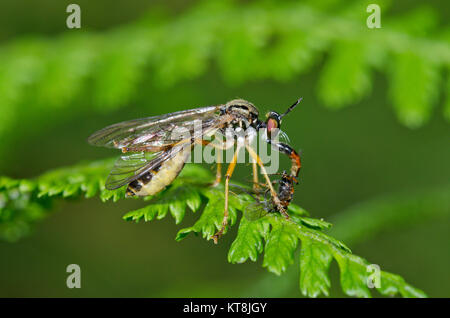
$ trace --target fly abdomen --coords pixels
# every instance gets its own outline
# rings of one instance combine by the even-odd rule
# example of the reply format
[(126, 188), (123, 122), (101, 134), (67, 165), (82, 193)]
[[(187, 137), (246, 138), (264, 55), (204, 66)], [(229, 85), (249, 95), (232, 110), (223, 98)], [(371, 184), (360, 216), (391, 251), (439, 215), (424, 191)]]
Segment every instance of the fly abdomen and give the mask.
[(139, 178), (131, 182), (128, 186), (126, 191), (126, 195), (129, 196), (140, 195), (137, 193), (140, 193), (143, 187), (147, 185), (150, 182), (154, 175), (160, 169), (155, 169), (155, 170), (147, 172)]
[(129, 196), (147, 196), (156, 194), (161, 191), (167, 186), (171, 184), (181, 171), (190, 154), (190, 147), (184, 147), (184, 149), (180, 150), (175, 156), (167, 160), (157, 167), (143, 175), (129, 184), (125, 193)]

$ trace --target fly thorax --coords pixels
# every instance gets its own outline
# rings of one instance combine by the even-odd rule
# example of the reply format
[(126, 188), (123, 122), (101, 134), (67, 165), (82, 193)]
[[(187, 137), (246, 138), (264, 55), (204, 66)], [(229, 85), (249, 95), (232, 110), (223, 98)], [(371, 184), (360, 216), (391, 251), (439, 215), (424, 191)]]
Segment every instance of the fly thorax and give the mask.
[(257, 138), (258, 137), (258, 133), (256, 129), (252, 127), (250, 127), (246, 129), (246, 139), (249, 144), (253, 144)]
[(244, 129), (240, 127), (239, 127), (235, 129), (235, 133), (236, 139), (238, 146), (238, 147), (242, 147), (245, 146), (246, 133)]

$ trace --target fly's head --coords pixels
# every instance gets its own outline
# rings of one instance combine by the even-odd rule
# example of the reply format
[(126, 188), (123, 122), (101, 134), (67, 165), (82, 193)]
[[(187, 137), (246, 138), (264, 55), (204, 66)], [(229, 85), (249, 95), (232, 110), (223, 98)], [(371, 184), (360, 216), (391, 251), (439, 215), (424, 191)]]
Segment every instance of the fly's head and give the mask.
[(266, 128), (267, 130), (267, 136), (270, 140), (277, 136), (281, 128), (282, 118), (295, 108), (300, 102), (303, 98), (300, 98), (282, 114), (280, 114), (274, 111), (270, 111), (270, 112), (266, 114), (266, 120), (263, 124), (262, 122), (261, 128)]
[(267, 136), (269, 139), (273, 139), (278, 133), (281, 128), (281, 120), (282, 118), (280, 114), (274, 111), (270, 111), (270, 112), (266, 114), (266, 119), (265, 126), (267, 130)]

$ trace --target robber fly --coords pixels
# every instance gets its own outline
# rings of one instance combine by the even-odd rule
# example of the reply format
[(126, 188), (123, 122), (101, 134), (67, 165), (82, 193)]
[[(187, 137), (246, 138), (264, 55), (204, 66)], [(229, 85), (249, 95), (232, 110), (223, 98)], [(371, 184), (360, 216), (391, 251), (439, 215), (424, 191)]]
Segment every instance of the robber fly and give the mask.
[[(299, 103), (300, 99), (281, 115), (275, 112), (269, 112), (266, 122), (259, 119), (259, 110), (251, 103), (241, 99), (236, 99), (225, 104), (192, 109), (151, 117), (126, 121), (109, 126), (93, 134), (88, 138), (88, 142), (93, 145), (119, 149), (124, 153), (116, 162), (106, 181), (106, 188), (112, 190), (127, 185), (126, 196), (147, 196), (156, 194), (172, 183), (181, 171), (189, 157), (190, 151), (195, 144), (208, 145), (223, 150), (232, 147), (233, 143), (225, 143), (217, 144), (203, 138), (207, 136), (213, 136), (216, 132), (224, 134), (226, 129), (244, 129), (253, 128), (256, 132), (266, 127), (269, 143), (276, 128), (280, 129), (281, 119)], [(212, 237), (215, 243), (223, 233), (228, 223), (228, 198), (229, 182), (237, 162), (237, 156), (239, 149), (237, 149), (228, 167), (225, 177), (225, 200), (224, 217), (221, 229)], [(253, 159), (253, 167), (254, 179), (257, 179), (257, 164), (268, 182), (270, 182), (262, 161), (246, 141), (245, 147)], [(222, 177), (220, 160), (217, 162), (216, 185), (220, 182)], [(281, 209), (281, 204), (273, 187), (269, 184), (270, 192)], [(175, 132), (181, 129), (184, 133), (179, 134)], [(200, 129), (197, 128), (200, 121)]]

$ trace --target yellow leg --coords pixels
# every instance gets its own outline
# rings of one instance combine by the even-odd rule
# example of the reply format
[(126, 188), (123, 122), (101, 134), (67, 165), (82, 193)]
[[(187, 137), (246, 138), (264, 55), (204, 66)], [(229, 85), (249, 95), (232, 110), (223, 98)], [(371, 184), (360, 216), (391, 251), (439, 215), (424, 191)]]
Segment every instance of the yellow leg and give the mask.
[(224, 216), (221, 227), (217, 233), (212, 236), (212, 238), (215, 244), (217, 244), (218, 239), (222, 236), (225, 229), (228, 223), (228, 212), (229, 190), (229, 181), (233, 173), (237, 163), (237, 159), (240, 148), (238, 147), (235, 152), (232, 160), (228, 167), (225, 177), (225, 199)]
[(255, 192), (256, 194), (259, 189), (259, 185), (258, 172), (257, 162), (255, 161), (252, 162), (253, 174), (253, 189)]
[(269, 189), (274, 203), (277, 207), (279, 211), (284, 217), (288, 219), (290, 217), (289, 216), (281, 204), (281, 203), (276, 192), (268, 175), (261, 159), (255, 151), (248, 145), (246, 145), (246, 148), (250, 155), (256, 162), (260, 168), (263, 175), (266, 180), (267, 185)]
[[(228, 144), (223, 142), (220, 144), (215, 144), (210, 140), (197, 139), (195, 142), (204, 146), (210, 146), (216, 148), (217, 150), (226, 150), (230, 148), (230, 147), (234, 145), (234, 143), (232, 143)], [(219, 151), (216, 154), (217, 168), (216, 173), (216, 177), (214, 183), (211, 185), (214, 187), (220, 184), (222, 177), (221, 171), (222, 163), (221, 165), (222, 157), (222, 153)]]
[(219, 185), (221, 181), (222, 176), (221, 171), (221, 165), (222, 167), (221, 160), (221, 156), (222, 158), (221, 152), (217, 152), (216, 157), (216, 177), (214, 183), (211, 185), (214, 187)]

